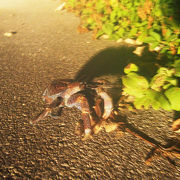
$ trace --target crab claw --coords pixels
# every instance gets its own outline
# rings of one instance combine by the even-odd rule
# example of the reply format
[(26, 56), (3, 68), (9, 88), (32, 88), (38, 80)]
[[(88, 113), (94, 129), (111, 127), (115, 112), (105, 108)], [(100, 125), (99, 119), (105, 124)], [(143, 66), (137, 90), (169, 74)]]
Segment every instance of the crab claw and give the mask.
[(97, 88), (96, 91), (99, 96), (104, 100), (104, 112), (102, 116), (103, 119), (107, 119), (110, 115), (112, 111), (113, 107), (113, 105), (112, 100), (108, 94), (104, 91), (103, 90), (102, 88)]

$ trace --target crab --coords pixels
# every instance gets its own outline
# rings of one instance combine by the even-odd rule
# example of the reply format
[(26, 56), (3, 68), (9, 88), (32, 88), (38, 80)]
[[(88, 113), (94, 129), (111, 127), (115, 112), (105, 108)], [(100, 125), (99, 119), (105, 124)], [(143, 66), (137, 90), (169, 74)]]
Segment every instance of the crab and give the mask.
[(31, 121), (31, 124), (34, 124), (43, 119), (47, 116), (52, 116), (53, 118), (52, 111), (54, 108), (59, 107), (60, 112), (61, 111), (63, 107), (75, 107), (81, 111), (83, 123), (84, 130), (83, 135), (84, 133), (84, 139), (86, 139), (90, 137), (94, 134), (96, 133), (96, 125), (100, 124), (107, 119), (108, 119), (111, 114), (113, 107), (113, 105), (111, 97), (104, 91), (103, 86), (104, 86), (106, 82), (102, 80), (101, 80), (94, 82), (78, 82), (71, 79), (59, 79), (61, 80), (56, 80), (51, 83), (45, 90), (42, 97), (45, 102), (47, 106), (46, 107), (36, 118)]

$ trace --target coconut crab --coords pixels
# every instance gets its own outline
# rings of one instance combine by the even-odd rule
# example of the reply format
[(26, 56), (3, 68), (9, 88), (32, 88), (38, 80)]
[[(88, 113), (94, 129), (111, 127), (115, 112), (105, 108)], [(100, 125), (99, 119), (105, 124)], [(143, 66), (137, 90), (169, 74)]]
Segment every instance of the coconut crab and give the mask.
[(105, 80), (100, 80), (96, 82), (77, 82), (71, 79), (61, 79), (59, 80), (53, 81), (45, 90), (43, 94), (43, 99), (47, 105), (47, 106), (35, 119), (31, 121), (31, 124), (34, 124), (43, 119), (48, 115), (52, 116), (52, 110), (57, 107), (59, 107), (61, 111), (63, 107), (75, 107), (79, 109), (81, 111), (84, 129), (84, 139), (86, 139), (95, 133), (96, 130), (95, 126), (103, 121), (105, 121), (110, 115), (113, 108), (113, 105), (112, 100), (108, 94), (104, 91), (103, 86), (105, 86)]

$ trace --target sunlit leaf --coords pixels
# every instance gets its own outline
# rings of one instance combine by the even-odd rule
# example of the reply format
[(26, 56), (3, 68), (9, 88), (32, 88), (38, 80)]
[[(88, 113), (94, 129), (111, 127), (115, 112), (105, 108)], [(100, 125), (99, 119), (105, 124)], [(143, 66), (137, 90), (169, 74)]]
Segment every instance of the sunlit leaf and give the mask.
[(152, 37), (145, 37), (143, 40), (143, 42), (148, 43), (155, 43), (156, 41), (156, 39)]
[(105, 33), (101, 30), (99, 30), (96, 35), (96, 38), (98, 38), (104, 34)]
[(102, 26), (102, 30), (108, 35), (111, 35), (113, 31), (114, 25), (110, 23), (107, 23)]
[(137, 72), (139, 70), (138, 66), (132, 63), (128, 64), (124, 69), (124, 72), (127, 74), (131, 72)]
[(179, 59), (177, 60), (176, 60), (173, 66), (175, 67), (175, 74), (174, 75), (178, 77), (180, 77), (180, 59)]
[(178, 77), (180, 77), (180, 67), (176, 67), (175, 70), (175, 74), (174, 75)]
[(143, 90), (137, 88), (132, 90), (132, 88), (130, 87), (127, 87), (123, 88), (123, 91), (127, 93), (126, 94), (133, 96), (137, 98), (143, 97), (145, 93), (145, 91), (141, 91)]
[(171, 104), (172, 108), (177, 111), (180, 111), (180, 88), (176, 87), (171, 87), (173, 88), (170, 88), (165, 91), (165, 95), (166, 95), (168, 99)]
[(149, 33), (152, 37), (158, 41), (161, 41), (161, 37), (160, 34), (153, 31), (149, 31), (151, 32)]
[(180, 47), (178, 47), (177, 55), (178, 54), (180, 54)]
[(159, 44), (159, 42), (153, 42), (155, 43), (151, 43), (150, 46), (151, 50), (154, 50)]
[(132, 28), (129, 33), (130, 36), (133, 36), (137, 33), (138, 29), (136, 28)]
[(117, 32), (117, 34), (121, 37), (122, 37), (125, 31), (124, 28), (120, 28)]
[(123, 85), (124, 85), (126, 89), (128, 94), (138, 97), (141, 97), (147, 89), (148, 89), (149, 85), (148, 81), (142, 76), (140, 76), (137, 74), (133, 72), (130, 72), (129, 74), (123, 77), (122, 78)]

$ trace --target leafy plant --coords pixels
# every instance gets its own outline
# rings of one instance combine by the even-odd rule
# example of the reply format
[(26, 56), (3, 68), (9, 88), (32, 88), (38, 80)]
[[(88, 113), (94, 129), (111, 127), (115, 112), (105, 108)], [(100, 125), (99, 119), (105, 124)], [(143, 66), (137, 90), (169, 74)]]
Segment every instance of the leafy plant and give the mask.
[(81, 18), (81, 29), (88, 29), (94, 31), (94, 37), (98, 38), (103, 35), (107, 35), (111, 39), (117, 40), (120, 38), (126, 39), (127, 38), (133, 38), (150, 45), (150, 49), (152, 50), (158, 47), (161, 51), (161, 53), (180, 54), (179, 39), (180, 30), (179, 26), (175, 21), (175, 14), (172, 7), (176, 5), (176, 1), (172, 0), (120, 0), (122, 1), (114, 0), (75, 0), (66, 0), (66, 8), (78, 14)]
[(134, 101), (133, 102), (136, 108), (139, 109), (143, 108), (148, 109), (150, 106), (156, 109), (162, 108), (169, 111), (172, 110), (180, 111), (180, 89), (178, 86), (178, 77), (180, 76), (179, 72), (180, 66), (180, 60), (176, 60), (174, 64), (173, 64), (171, 68), (162, 67), (158, 69), (157, 74), (153, 76), (153, 77), (149, 82), (144, 76), (140, 76), (138, 73), (138, 69), (140, 69), (134, 64), (130, 64), (126, 67), (125, 67), (124, 71), (126, 75), (122, 77), (122, 81), (124, 86), (123, 91), (127, 94), (134, 97)]

